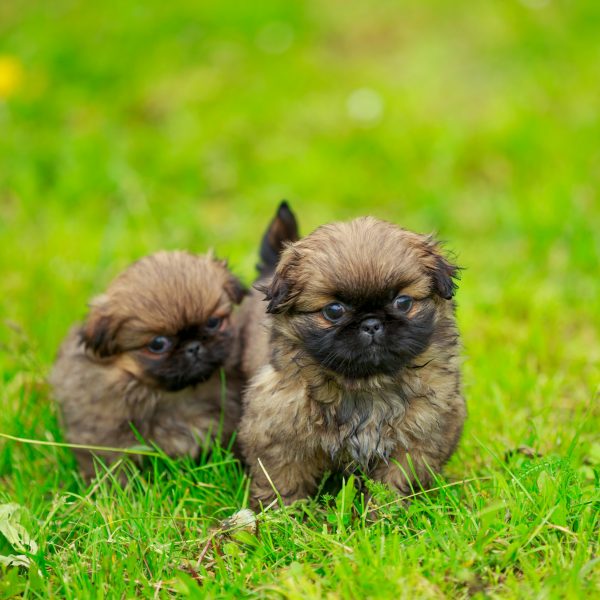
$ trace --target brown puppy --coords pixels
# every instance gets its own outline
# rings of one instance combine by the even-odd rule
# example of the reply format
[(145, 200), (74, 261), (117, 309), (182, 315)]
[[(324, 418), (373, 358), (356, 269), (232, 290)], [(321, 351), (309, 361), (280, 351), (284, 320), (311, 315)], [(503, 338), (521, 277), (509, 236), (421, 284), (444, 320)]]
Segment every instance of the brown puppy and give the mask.
[[(457, 447), (466, 412), (460, 386), (459, 338), (455, 322), (453, 298), (457, 268), (445, 259), (432, 239), (367, 216), (350, 222), (327, 224), (284, 250), (274, 276), (262, 284), (269, 304), (262, 324), (250, 321), (245, 335), (269, 345), (267, 349), (248, 345), (243, 362), (256, 371), (246, 392), (239, 439), (253, 477), (252, 490), (253, 501), (266, 503), (275, 497), (270, 479), (286, 504), (311, 494), (325, 471), (359, 469), (406, 496), (416, 482), (426, 487)], [(247, 354), (267, 358), (259, 368)], [(266, 322), (271, 338), (258, 333)], [(261, 302), (256, 292), (246, 302)]]
[[(232, 307), (241, 301), (244, 291), (240, 283), (226, 268), (226, 264), (211, 257), (174, 251), (156, 253), (133, 264), (113, 281), (106, 292), (92, 301), (89, 315), (84, 324), (73, 328), (62, 345), (50, 379), (56, 397), (61, 406), (68, 442), (79, 444), (124, 448), (140, 444), (134, 430), (147, 440), (155, 443), (171, 456), (196, 455), (207, 435), (216, 436), (221, 422), (223, 436), (226, 441), (237, 427), (240, 411), (239, 397), (242, 383), (238, 373), (239, 349), (236, 328), (231, 322)], [(78, 450), (76, 454), (83, 476), (89, 479), (94, 475), (93, 455), (88, 451)], [(95, 452), (108, 463), (119, 457), (114, 453)], [(220, 368), (225, 370), (227, 391), (223, 398)]]

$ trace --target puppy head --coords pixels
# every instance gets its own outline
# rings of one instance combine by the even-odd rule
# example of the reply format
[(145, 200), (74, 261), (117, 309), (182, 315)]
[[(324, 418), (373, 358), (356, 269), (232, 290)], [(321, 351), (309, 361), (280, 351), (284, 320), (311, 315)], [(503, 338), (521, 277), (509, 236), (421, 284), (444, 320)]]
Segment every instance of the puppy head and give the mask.
[(226, 263), (209, 256), (198, 256), (183, 252), (176, 251), (157, 253), (137, 261), (113, 281), (106, 292), (92, 301), (89, 315), (82, 329), (82, 341), (89, 351), (149, 385), (169, 391), (175, 391), (206, 380), (224, 363), (231, 349), (233, 334), (229, 320), (233, 305), (240, 302), (245, 292), (240, 283), (226, 268)]
[(350, 222), (327, 224), (285, 250), (274, 277), (266, 289), (267, 311), (274, 314), (274, 323), (278, 331), (298, 346), (319, 365), (348, 379), (358, 379), (381, 375), (394, 375), (428, 347), (434, 334), (438, 312), (447, 312), (453, 294), (458, 269), (444, 258), (432, 238), (416, 234), (371, 217), (363, 217)]

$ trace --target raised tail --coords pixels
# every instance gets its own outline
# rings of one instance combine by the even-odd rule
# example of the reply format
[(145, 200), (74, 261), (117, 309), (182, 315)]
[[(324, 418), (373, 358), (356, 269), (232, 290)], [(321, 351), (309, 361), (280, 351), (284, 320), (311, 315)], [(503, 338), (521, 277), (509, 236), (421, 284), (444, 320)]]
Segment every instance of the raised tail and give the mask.
[(260, 276), (263, 277), (271, 274), (275, 269), (279, 260), (280, 253), (284, 249), (286, 242), (293, 242), (299, 239), (298, 227), (296, 219), (287, 202), (283, 200), (278, 208), (275, 216), (269, 225), (262, 238), (260, 250), (260, 262), (257, 266)]

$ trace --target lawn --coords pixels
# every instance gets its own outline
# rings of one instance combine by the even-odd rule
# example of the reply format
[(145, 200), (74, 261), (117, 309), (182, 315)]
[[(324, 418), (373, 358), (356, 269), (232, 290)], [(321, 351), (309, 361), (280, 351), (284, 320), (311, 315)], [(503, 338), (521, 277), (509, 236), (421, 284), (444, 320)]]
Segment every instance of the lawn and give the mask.
[[(0, 8), (0, 433), (47, 445), (0, 438), (0, 597), (128, 598), (132, 597), (433, 598), (591, 598), (600, 594), (600, 95), (600, 3), (581, 0), (404, 1), (240, 1), (100, 2), (2, 0)], [(223, 520), (247, 504), (248, 479), (227, 449), (215, 448), (197, 464), (150, 456), (145, 474), (134, 473), (124, 490), (107, 474), (89, 488), (78, 479), (70, 451), (66, 448), (46, 379), (58, 344), (72, 322), (85, 316), (86, 301), (132, 260), (160, 248), (214, 249), (249, 286), (253, 280), (259, 236), (281, 197), (290, 200), (305, 233), (324, 222), (371, 213), (421, 232), (435, 231), (463, 269), (457, 300), (464, 350), (464, 387), (470, 413), (460, 447), (433, 491), (402, 503), (384, 489), (373, 489), (380, 511), (370, 513), (350, 482), (340, 490), (327, 485), (319, 498), (286, 510), (271, 510), (258, 516), (258, 535), (223, 533)], [(23, 555), (20, 566), (1, 566), (8, 555)]]

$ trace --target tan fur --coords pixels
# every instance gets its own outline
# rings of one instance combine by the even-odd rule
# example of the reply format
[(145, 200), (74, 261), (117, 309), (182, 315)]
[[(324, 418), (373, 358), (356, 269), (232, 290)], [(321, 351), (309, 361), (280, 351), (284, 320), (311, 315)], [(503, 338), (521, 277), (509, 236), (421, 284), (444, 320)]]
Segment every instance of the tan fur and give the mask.
[[(106, 292), (92, 301), (90, 313), (85, 323), (72, 329), (60, 349), (50, 380), (61, 409), (67, 439), (70, 443), (121, 448), (139, 445), (131, 425), (149, 442), (154, 442), (170, 456), (197, 455), (208, 435), (215, 436), (221, 423), (223, 440), (227, 443), (239, 421), (242, 382), (238, 367), (240, 356), (238, 326), (230, 321), (233, 305), (241, 300), (242, 288), (222, 262), (206, 256), (197, 256), (183, 252), (161, 252), (140, 260), (115, 279)], [(223, 327), (231, 330), (231, 347), (225, 363), (226, 392), (223, 398), (219, 368), (207, 381), (171, 393), (144, 376), (144, 347), (156, 335), (173, 335), (190, 324), (203, 322), (212, 315), (224, 318)], [(89, 479), (94, 475), (93, 454), (86, 451), (75, 451), (83, 476)], [(94, 452), (109, 463), (120, 456), (113, 452)]]
[(239, 321), (242, 325), (241, 337), (243, 341), (244, 349), (241, 354), (241, 366), (244, 377), (248, 379), (269, 361), (269, 339), (270, 333), (265, 315), (265, 305), (262, 300), (263, 296), (258, 290), (252, 289), (240, 307), (239, 316)]
[[(348, 223), (327, 224), (285, 250), (272, 280), (262, 282), (273, 313), (247, 323), (245, 339), (255, 342), (246, 346), (243, 362), (252, 378), (246, 392), (239, 439), (253, 478), (251, 491), (254, 502), (268, 502), (275, 497), (269, 477), (286, 504), (312, 494), (325, 471), (359, 469), (403, 494), (409, 494), (416, 479), (423, 487), (431, 483), (431, 473), (439, 472), (457, 445), (467, 411), (460, 387), (458, 332), (455, 323), (451, 279), (457, 270), (443, 258), (433, 240), (367, 216)], [(319, 365), (304, 349), (299, 324), (323, 331), (330, 326), (318, 311), (336, 299), (336, 293), (345, 289), (361, 289), (368, 297), (386, 286), (397, 284), (398, 293), (409, 294), (416, 300), (408, 316), (413, 319), (422, 311), (434, 309), (434, 331), (427, 349), (393, 375), (377, 375), (360, 379), (348, 379)], [(246, 302), (258, 306), (261, 298), (254, 292)], [(270, 340), (261, 331), (266, 327), (270, 333)]]

